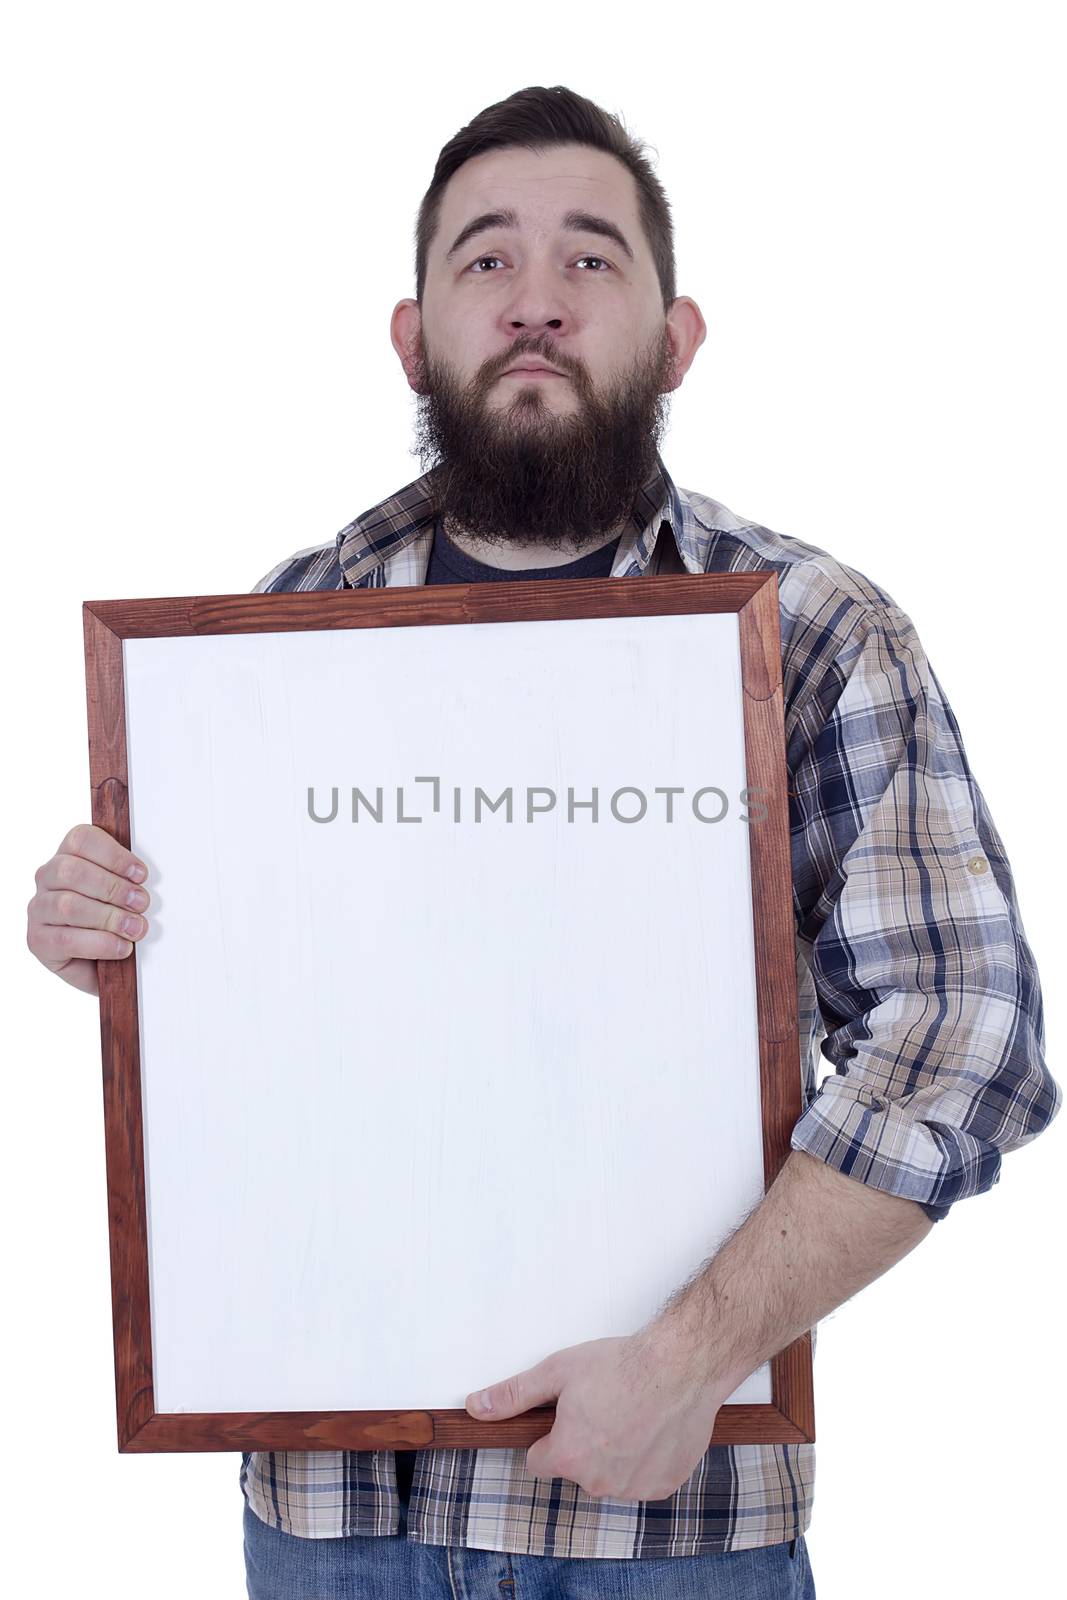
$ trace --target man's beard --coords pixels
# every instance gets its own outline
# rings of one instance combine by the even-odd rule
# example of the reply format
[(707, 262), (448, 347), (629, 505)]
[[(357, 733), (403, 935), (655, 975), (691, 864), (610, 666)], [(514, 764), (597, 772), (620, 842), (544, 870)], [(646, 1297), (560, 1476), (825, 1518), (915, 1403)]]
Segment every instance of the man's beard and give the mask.
[[(427, 392), (417, 394), (416, 443), (414, 450), (431, 476), (430, 489), (436, 511), (455, 529), (493, 545), (576, 548), (623, 525), (654, 466), (669, 410), (673, 361), (666, 326), (625, 375), (601, 393), (542, 337), (529, 341), (486, 366), (464, 387), (449, 364), (436, 364), (423, 336), (423, 359), (417, 362), (417, 383)], [(559, 378), (505, 380), (516, 390), (507, 405), (489, 406), (486, 398), (501, 374), (524, 356), (536, 357), (566, 374)], [(540, 386), (566, 382), (573, 385), (579, 405), (558, 414)]]

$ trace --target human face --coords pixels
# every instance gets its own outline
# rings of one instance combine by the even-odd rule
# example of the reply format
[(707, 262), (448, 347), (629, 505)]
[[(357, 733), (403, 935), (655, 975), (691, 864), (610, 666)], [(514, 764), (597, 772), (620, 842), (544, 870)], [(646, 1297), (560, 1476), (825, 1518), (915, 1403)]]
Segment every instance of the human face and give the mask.
[[(438, 229), (429, 252), (423, 302), (402, 301), (393, 312), (392, 340), (419, 401), (418, 454), (438, 467), (439, 508), (455, 527), (490, 543), (576, 545), (622, 525), (655, 461), (671, 389), (677, 387), (706, 331), (698, 307), (682, 296), (665, 316), (654, 262), (639, 220), (634, 179), (614, 156), (571, 144), (542, 151), (507, 149), (472, 158), (454, 174), (444, 193)], [(557, 370), (550, 374), (511, 371), (525, 361), (541, 361)]]

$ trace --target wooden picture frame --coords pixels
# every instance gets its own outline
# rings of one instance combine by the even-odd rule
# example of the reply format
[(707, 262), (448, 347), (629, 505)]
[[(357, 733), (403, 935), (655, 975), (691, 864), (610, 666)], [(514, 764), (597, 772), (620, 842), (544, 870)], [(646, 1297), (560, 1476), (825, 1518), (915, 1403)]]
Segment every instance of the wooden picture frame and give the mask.
[[(124, 649), (128, 641), (419, 627), (461, 628), (488, 623), (588, 622), (603, 619), (736, 617), (747, 786), (763, 797), (765, 816), (748, 830), (764, 1186), (770, 1186), (789, 1153), (791, 1130), (802, 1112), (777, 580), (773, 572), (558, 581), (526, 581), (367, 590), (89, 601), (83, 607), (93, 822), (134, 850), (127, 738), (128, 693)], [(355, 1450), (526, 1446), (550, 1429), (555, 1408), (543, 1406), (508, 1421), (479, 1423), (461, 1407), (259, 1411), (159, 1410), (154, 1372), (137, 959), (98, 963), (112, 1291), (118, 1447), (121, 1452), (308, 1449)], [(710, 1444), (801, 1442), (815, 1439), (810, 1331), (771, 1359), (771, 1403), (726, 1404), (719, 1410)], [(515, 1368), (481, 1370), (480, 1382), (497, 1381)]]

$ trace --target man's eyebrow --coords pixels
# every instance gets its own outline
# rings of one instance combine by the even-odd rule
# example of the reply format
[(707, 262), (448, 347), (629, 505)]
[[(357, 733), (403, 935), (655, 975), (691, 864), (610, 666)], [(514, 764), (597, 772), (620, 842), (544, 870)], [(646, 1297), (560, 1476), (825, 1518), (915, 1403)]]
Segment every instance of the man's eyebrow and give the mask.
[[(581, 210), (571, 210), (563, 216), (561, 226), (568, 231), (582, 232), (600, 235), (612, 240), (623, 250), (630, 260), (634, 261), (634, 254), (628, 242), (617, 226), (609, 220)], [(486, 212), (476, 217), (464, 227), (447, 253), (445, 259), (449, 260), (472, 238), (481, 233), (491, 230), (514, 229), (518, 224), (517, 216), (513, 209)]]

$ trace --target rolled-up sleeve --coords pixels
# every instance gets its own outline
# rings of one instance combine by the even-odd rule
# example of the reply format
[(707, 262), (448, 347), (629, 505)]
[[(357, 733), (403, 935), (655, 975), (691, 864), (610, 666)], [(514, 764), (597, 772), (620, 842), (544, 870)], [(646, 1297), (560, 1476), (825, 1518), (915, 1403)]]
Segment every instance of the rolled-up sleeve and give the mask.
[(939, 1221), (956, 1201), (987, 1191), (999, 1180), (1002, 1156), (1035, 1138), (1061, 1109), (1062, 1091), (1046, 1068), (1042, 997), (1034, 957), (1026, 939), (1004, 848), (967, 761), (957, 723), (908, 616), (893, 605), (864, 610), (814, 687), (789, 739), (793, 876), (799, 959), (807, 961), (823, 1024), (822, 1053), (833, 1065), (792, 1130), (791, 1145), (868, 1185), (917, 1202), (932, 1219)]

